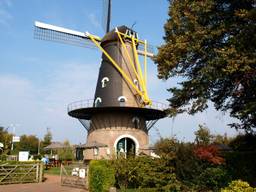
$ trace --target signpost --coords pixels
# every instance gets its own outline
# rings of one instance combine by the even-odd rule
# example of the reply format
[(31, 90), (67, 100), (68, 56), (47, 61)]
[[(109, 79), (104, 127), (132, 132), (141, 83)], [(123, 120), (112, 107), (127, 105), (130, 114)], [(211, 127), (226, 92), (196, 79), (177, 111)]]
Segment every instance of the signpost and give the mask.
[(19, 154), (19, 159), (18, 157), (19, 161), (28, 161), (29, 153), (28, 151), (20, 151)]
[(12, 139), (12, 143), (11, 150), (13, 150), (14, 146), (15, 141), (16, 142), (20, 142), (20, 137), (18, 136), (13, 136)]
[(13, 136), (12, 140), (13, 144), (15, 142), (20, 142), (20, 137), (18, 136)]

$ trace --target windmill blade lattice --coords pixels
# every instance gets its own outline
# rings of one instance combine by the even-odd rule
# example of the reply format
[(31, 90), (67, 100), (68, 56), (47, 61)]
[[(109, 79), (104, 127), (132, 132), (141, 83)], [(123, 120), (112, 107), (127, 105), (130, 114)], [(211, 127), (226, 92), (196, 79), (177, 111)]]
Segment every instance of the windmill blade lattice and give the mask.
[(75, 35), (57, 31), (52, 30), (48, 29), (41, 28), (39, 27), (35, 27), (34, 32), (34, 38), (36, 39), (50, 41), (61, 43), (68, 44), (81, 47), (88, 48), (96, 49), (96, 47), (88, 38), (82, 37)]
[[(156, 55), (157, 51), (156, 47), (150, 44), (147, 44), (147, 51), (150, 55), (154, 56), (152, 55)], [(139, 44), (137, 48), (137, 50), (141, 51), (142, 52), (140, 53), (138, 54), (140, 54), (144, 52), (145, 50), (145, 45), (143, 44)]]
[(102, 24), (103, 30), (107, 33), (108, 33), (110, 29), (111, 17), (111, 0), (103, 0), (103, 9), (102, 20)]

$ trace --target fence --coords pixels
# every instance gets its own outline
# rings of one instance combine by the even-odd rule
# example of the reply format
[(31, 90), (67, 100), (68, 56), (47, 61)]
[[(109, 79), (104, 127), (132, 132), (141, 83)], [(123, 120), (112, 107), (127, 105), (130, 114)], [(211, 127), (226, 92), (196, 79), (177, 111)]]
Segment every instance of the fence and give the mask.
[(87, 178), (88, 172), (88, 166), (82, 163), (75, 163), (77, 164), (63, 165), (62, 163), (61, 168), (61, 185), (66, 186), (77, 188), (88, 189), (88, 176)]
[(1, 164), (0, 167), (0, 185), (5, 184), (10, 184), (25, 183), (42, 182), (43, 176), (43, 164), (41, 163), (35, 163), (27, 164), (29, 163), (19, 164), (9, 164), (5, 163), (7, 164)]

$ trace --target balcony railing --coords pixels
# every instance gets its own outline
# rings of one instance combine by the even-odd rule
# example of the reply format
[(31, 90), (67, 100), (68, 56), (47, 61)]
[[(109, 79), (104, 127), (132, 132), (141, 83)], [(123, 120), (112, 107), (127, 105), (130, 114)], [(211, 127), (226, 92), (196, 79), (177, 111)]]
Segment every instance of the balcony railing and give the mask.
[[(86, 108), (91, 108), (95, 107), (96, 108), (95, 104), (94, 103), (94, 99), (90, 99), (86, 100), (82, 100), (73, 102), (68, 105), (67, 110), (68, 112), (79, 109)], [(152, 101), (152, 105), (145, 106), (144, 108), (153, 109), (162, 110), (166, 110), (168, 107), (168, 105), (160, 102)], [(120, 107), (134, 107), (134, 103), (130, 103), (127, 101), (122, 104), (120, 104)], [(113, 106), (118, 107), (117, 105), (113, 105)], [(97, 107), (101, 107), (100, 104)], [(115, 102), (119, 102), (117, 101), (115, 99)], [(120, 103), (122, 103), (121, 101)], [(111, 107), (110, 105), (109, 107)]]

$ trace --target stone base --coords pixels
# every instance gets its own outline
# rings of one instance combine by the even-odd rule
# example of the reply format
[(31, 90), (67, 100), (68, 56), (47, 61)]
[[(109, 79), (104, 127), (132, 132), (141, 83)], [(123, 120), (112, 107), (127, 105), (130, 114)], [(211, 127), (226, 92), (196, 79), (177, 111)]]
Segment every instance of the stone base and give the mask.
[(148, 134), (144, 131), (139, 129), (131, 128), (113, 128), (111, 129), (101, 129), (95, 130), (89, 134), (87, 138), (87, 142), (90, 143), (94, 141), (96, 141), (103, 144), (105, 144), (109, 147), (100, 147), (97, 152), (96, 149), (85, 149), (84, 152), (84, 156), (85, 160), (98, 159), (103, 159), (101, 158), (108, 159), (115, 158), (117, 155), (117, 144), (119, 140), (123, 138), (127, 138), (132, 139), (135, 144), (136, 151), (136, 155), (137, 155), (142, 152), (148, 155), (149, 151), (145, 151), (144, 149), (148, 147), (149, 140), (148, 138)]

